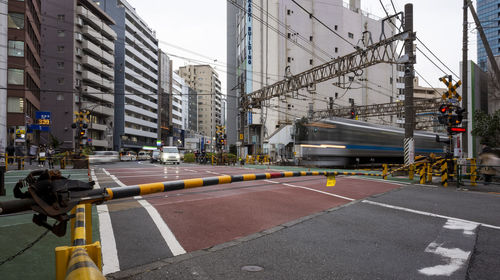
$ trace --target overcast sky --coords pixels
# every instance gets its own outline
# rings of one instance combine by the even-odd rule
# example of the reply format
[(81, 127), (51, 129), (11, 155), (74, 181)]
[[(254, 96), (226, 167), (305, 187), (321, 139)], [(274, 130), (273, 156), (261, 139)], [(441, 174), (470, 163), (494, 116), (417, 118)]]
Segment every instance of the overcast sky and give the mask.
[[(186, 64), (214, 62), (218, 64), (226, 62), (226, 0), (128, 0), (138, 13), (156, 33), (161, 49), (170, 54), (174, 61), (174, 69)], [(393, 0), (397, 11), (403, 11), (405, 3), (413, 3), (414, 9), (414, 29), (417, 33), (417, 37), (432, 51), (456, 74), (460, 74), (459, 64), (462, 57), (462, 0)], [(440, 87), (444, 86), (437, 79), (445, 74), (417, 51), (417, 62), (416, 69), (433, 87)], [(362, 0), (362, 9), (380, 17), (386, 16), (378, 0)], [(469, 58), (476, 62), (476, 34), (469, 32)], [(215, 65), (216, 69), (219, 73), (223, 88), (223, 92), (226, 93), (226, 67)], [(382, 0), (390, 14), (394, 14), (390, 0)], [(438, 62), (435, 63), (448, 74), (452, 74)], [(180, 59), (175, 56), (187, 57), (193, 60)], [(420, 81), (420, 85), (428, 86), (424, 81)], [(419, 46), (430, 57), (429, 53), (423, 47)], [(473, 21), (469, 13), (469, 22)], [(475, 25), (469, 25), (471, 30)]]

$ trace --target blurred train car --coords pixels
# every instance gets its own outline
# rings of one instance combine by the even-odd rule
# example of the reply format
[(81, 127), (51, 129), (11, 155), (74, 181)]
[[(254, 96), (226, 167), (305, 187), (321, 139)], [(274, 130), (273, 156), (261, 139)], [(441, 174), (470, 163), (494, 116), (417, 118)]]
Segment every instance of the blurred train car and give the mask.
[[(388, 126), (378, 125), (350, 119), (333, 118), (309, 123), (296, 122), (295, 139), (295, 151), (300, 165), (327, 166), (350, 166), (358, 164), (377, 163), (404, 163), (404, 150), (403, 146), (404, 134), (404, 129)], [(427, 155), (431, 153), (444, 156), (443, 143), (436, 142), (436, 134), (426, 132), (414, 131), (415, 155)], [(439, 137), (446, 138), (446, 134)]]

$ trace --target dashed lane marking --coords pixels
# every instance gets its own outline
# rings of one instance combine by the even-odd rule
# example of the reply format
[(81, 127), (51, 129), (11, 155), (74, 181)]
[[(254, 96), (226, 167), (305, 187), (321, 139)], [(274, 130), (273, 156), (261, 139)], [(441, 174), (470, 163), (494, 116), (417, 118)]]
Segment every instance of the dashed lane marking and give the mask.
[(421, 215), (435, 217), (457, 221), (479, 225), (490, 228), (500, 230), (500, 226), (498, 226), (477, 222), (448, 216), (417, 210), (403, 207), (386, 204), (372, 201), (368, 200), (364, 200), (361, 202), (365, 203), (382, 207), (389, 208), (402, 211), (413, 213)]

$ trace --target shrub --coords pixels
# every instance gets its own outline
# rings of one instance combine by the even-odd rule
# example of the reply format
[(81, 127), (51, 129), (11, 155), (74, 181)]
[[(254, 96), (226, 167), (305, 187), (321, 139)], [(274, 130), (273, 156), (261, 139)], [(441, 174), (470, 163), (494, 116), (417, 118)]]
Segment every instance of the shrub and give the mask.
[(184, 155), (184, 162), (189, 163), (195, 162), (195, 157), (193, 153), (187, 153), (185, 154)]

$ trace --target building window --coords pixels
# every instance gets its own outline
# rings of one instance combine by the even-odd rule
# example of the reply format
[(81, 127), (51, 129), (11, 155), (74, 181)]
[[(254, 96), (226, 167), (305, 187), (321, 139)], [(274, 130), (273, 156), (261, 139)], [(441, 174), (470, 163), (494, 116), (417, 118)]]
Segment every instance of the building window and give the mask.
[(65, 37), (65, 31), (63, 30), (58, 30), (57, 32), (57, 36), (60, 37)]
[(63, 53), (64, 51), (64, 46), (57, 46), (57, 52), (59, 53)]
[(82, 71), (82, 64), (78, 63), (76, 65), (76, 70), (78, 71)]
[(287, 33), (288, 40), (289, 39), (291, 38), (291, 33)]
[(75, 81), (75, 85), (76, 87), (80, 87), (81, 85), (81, 80), (80, 79), (76, 79)]
[(61, 23), (65, 21), (65, 15), (63, 14), (59, 14), (58, 13), (57, 18), (58, 23)]
[(313, 65), (313, 59), (310, 59), (309, 62), (310, 65)]
[(338, 92), (335, 92), (335, 97), (337, 100), (338, 96)]
[(313, 36), (311, 36), (309, 37), (310, 41), (313, 41)]
[(338, 53), (338, 47), (335, 47), (335, 53)]
[(75, 33), (75, 39), (79, 41), (82, 41), (83, 38), (81, 33)]
[(8, 84), (19, 85), (23, 85), (24, 83), (24, 70), (20, 69), (8, 69)]
[(24, 57), (24, 42), (22, 41), (15, 41), (9, 40), (8, 43), (8, 55), (11, 56), (20, 57)]
[(57, 68), (60, 69), (64, 69), (64, 62), (57, 62)]
[(77, 56), (81, 56), (82, 54), (82, 49), (77, 47), (75, 51), (75, 52)]
[(57, 81), (58, 85), (63, 85), (64, 83), (64, 78), (58, 78)]
[(336, 24), (334, 27), (335, 32), (336, 31), (338, 30), (338, 26)]
[(292, 58), (290, 57), (287, 58), (288, 63), (290, 63), (292, 60)]
[(352, 39), (353, 37), (354, 39), (354, 37), (353, 33), (350, 33), (349, 31), (348, 36), (348, 37)]
[(287, 15), (290, 15), (292, 12), (290, 9), (287, 9)]
[(24, 111), (24, 99), (19, 97), (8, 97), (7, 104), (7, 112), (10, 113), (23, 113)]
[(24, 14), (20, 13), (9, 13), (8, 16), (8, 27), (10, 28), (23, 29), (24, 27)]
[(350, 82), (354, 81), (354, 77), (353, 76), (349, 76), (348, 78)]

